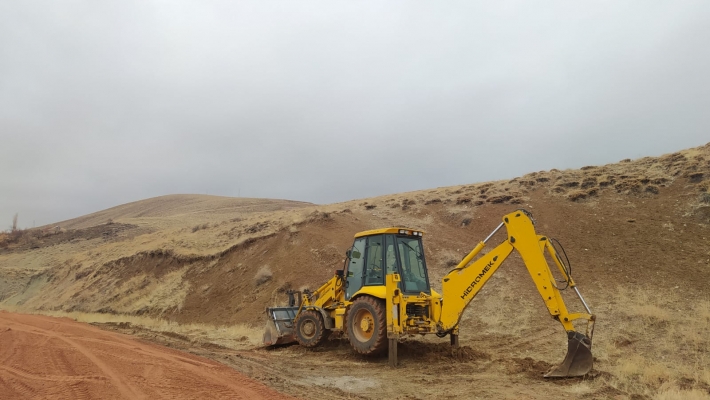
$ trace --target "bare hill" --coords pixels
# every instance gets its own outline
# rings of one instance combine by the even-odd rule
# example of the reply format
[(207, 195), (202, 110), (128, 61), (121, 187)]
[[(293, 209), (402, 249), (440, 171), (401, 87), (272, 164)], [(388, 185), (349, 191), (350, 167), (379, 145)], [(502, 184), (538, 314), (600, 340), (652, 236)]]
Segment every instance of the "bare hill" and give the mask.
[[(323, 206), (283, 203), (280, 209), (249, 213), (223, 199), (225, 207), (201, 223), (204, 214), (190, 212), (192, 206), (204, 200), (197, 196), (193, 203), (175, 205), (169, 198), (139, 210), (131, 204), (62, 224), (74, 233), (100, 229), (100, 235), (54, 244), (0, 249), (0, 298), (4, 307), (51, 312), (75, 312), (154, 317), (180, 322), (225, 325), (263, 323), (265, 306), (284, 303), (286, 288), (316, 287), (342, 266), (343, 256), (355, 232), (379, 227), (401, 225), (419, 228), (427, 232), (424, 242), (434, 288), (440, 289), (439, 278), (499, 223), (502, 215), (520, 207), (533, 211), (540, 232), (561, 240), (571, 261), (575, 278), (599, 319), (594, 344), (600, 378), (575, 389), (591, 398), (638, 395), (643, 397), (664, 390), (710, 391), (710, 371), (710, 341), (698, 332), (710, 329), (710, 144), (666, 155), (572, 170), (537, 171), (509, 181), (488, 182), (398, 194)], [(521, 388), (538, 381), (519, 376), (523, 364), (558, 358), (560, 328), (550, 320), (519, 258), (514, 257), (504, 265), (467, 311), (461, 327), (462, 341), (489, 351), (491, 380), (504, 384), (497, 368), (508, 368), (501, 373), (522, 385), (517, 398), (552, 392), (570, 395), (567, 387), (535, 386), (530, 393)], [(427, 393), (427, 385), (401, 384), (415, 396)], [(279, 357), (312, 357), (289, 348), (280, 350)], [(324, 359), (336, 365), (344, 350), (335, 351)], [(375, 389), (357, 392), (368, 397), (381, 397)], [(484, 364), (464, 360), (470, 368), (484, 368)], [(122, 230), (110, 231), (115, 224), (130, 225)], [(435, 359), (438, 350), (421, 350)], [(573, 308), (580, 309), (572, 297), (568, 299)], [(452, 377), (448, 384), (460, 384)]]
[(133, 202), (121, 205), (73, 219), (51, 224), (52, 227), (57, 226), (66, 229), (80, 229), (103, 224), (109, 221), (121, 221), (147, 219), (169, 219), (187, 222), (197, 220), (216, 219), (228, 216), (232, 218), (242, 215), (260, 212), (269, 212), (286, 209), (296, 208), (313, 205), (309, 203), (286, 200), (251, 198), (240, 198), (206, 195), (184, 194), (176, 194), (157, 197)]

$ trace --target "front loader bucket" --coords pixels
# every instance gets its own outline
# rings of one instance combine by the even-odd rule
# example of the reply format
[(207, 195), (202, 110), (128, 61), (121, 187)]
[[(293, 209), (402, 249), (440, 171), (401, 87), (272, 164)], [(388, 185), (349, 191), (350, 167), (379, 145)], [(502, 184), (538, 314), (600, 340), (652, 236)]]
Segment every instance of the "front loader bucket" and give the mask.
[(593, 357), (591, 351), (591, 338), (581, 333), (572, 331), (568, 333), (568, 352), (563, 362), (557, 367), (548, 372), (544, 377), (548, 378), (577, 377), (586, 375), (592, 368), (593, 362)]
[(295, 342), (293, 323), (298, 307), (273, 307), (266, 310), (268, 318), (265, 331), (263, 337), (263, 344), (269, 346), (285, 344)]

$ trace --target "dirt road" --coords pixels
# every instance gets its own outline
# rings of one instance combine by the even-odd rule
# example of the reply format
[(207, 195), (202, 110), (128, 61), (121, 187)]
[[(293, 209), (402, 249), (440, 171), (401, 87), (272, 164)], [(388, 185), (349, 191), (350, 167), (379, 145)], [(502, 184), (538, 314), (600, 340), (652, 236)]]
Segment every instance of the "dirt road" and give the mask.
[(220, 398), (239, 399), (291, 399), (215, 361), (138, 340), (122, 334), (107, 331), (68, 319), (0, 312), (0, 391), (2, 399), (30, 399), (41, 398), (64, 399), (166, 399)]

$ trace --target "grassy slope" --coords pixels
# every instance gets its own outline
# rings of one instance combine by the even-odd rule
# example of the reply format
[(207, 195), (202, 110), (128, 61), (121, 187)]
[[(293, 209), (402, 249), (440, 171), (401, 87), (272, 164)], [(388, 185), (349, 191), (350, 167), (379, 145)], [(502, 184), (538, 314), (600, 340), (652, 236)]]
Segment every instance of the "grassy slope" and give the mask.
[[(710, 342), (701, 332), (710, 329), (710, 248), (707, 244), (710, 237), (710, 144), (673, 154), (575, 170), (535, 172), (516, 179), (405, 193), (323, 206), (289, 202), (233, 204), (235, 199), (173, 196), (125, 205), (59, 224), (67, 230), (29, 239), (0, 250), (0, 296), (5, 306), (28, 310), (91, 312), (159, 318), (180, 322), (225, 325), (262, 322), (264, 305), (283, 303), (285, 288), (316, 287), (342, 266), (344, 252), (356, 231), (385, 226), (404, 225), (426, 230), (425, 247), (435, 289), (450, 263), (458, 261), (479, 240), (486, 236), (503, 214), (520, 207), (533, 211), (540, 232), (561, 240), (571, 260), (576, 281), (599, 317), (596, 341), (597, 365), (609, 374), (607, 386), (622, 393), (648, 394), (654, 391), (710, 388)], [(472, 304), (462, 325), (462, 341), (471, 330), (500, 339), (509, 335), (535, 337), (560, 330), (547, 316), (518, 257), (513, 256)]]

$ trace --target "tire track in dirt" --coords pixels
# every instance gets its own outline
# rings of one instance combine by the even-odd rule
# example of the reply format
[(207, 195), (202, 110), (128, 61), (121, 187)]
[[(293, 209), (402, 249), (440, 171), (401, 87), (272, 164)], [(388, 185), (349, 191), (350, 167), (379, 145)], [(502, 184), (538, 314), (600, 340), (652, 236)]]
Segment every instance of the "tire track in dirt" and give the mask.
[[(145, 394), (131, 385), (126, 383), (119, 374), (102, 361), (94, 354), (84, 346), (64, 335), (60, 333), (60, 324), (54, 322), (50, 328), (44, 328), (21, 322), (14, 321), (13, 327), (18, 328), (18, 325), (23, 325), (33, 328), (30, 332), (43, 336), (48, 336), (50, 340), (44, 342), (48, 343), (53, 339), (64, 342), (69, 345), (69, 349), (65, 349), (59, 346), (54, 346), (57, 350), (50, 352), (51, 368), (48, 364), (48, 359), (44, 357), (40, 359), (42, 371), (59, 370), (71, 376), (76, 373), (75, 364), (68, 358), (66, 350), (78, 352), (91, 361), (104, 375), (108, 376), (110, 383), (118, 389), (120, 395), (125, 398), (142, 399), (146, 398)], [(70, 398), (78, 399), (89, 398), (88, 393), (76, 384), (62, 385), (62, 394), (68, 394)]]
[(26, 399), (44, 398), (73, 399), (119, 398), (130, 399), (150, 398), (154, 399), (213, 398), (248, 399), (286, 399), (291, 398), (246, 377), (226, 366), (207, 359), (133, 339), (117, 333), (103, 331), (97, 328), (65, 319), (0, 312), (0, 390), (11, 398)]
[[(107, 364), (86, 348), (77, 342), (64, 337), (58, 336), (57, 337), (68, 344), (87, 358), (95, 365), (106, 375), (110, 378), (111, 383), (117, 388), (122, 396), (126, 398), (143, 399), (147, 397), (146, 394), (139, 389), (127, 382), (123, 377)], [(62, 360), (67, 364), (67, 369), (72, 369), (71, 364), (65, 359)]]

